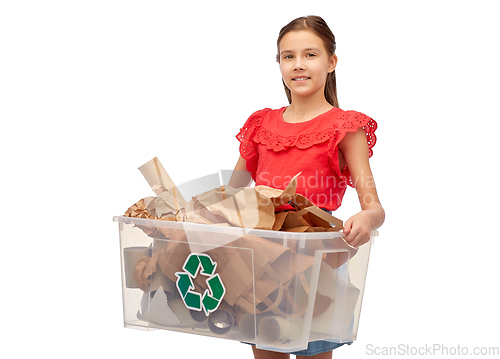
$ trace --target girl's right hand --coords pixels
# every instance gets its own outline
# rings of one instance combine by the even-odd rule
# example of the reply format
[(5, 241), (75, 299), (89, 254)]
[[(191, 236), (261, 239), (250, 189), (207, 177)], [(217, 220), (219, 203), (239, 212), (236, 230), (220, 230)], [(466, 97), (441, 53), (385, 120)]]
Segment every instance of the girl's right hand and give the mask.
[(345, 235), (344, 238), (348, 244), (354, 247), (360, 246), (369, 241), (371, 236), (371, 231), (380, 227), (385, 218), (385, 212), (379, 202), (377, 202), (370, 205), (369, 208), (363, 210), (350, 218), (345, 222), (343, 231)]
[(351, 217), (345, 222), (343, 231), (345, 235), (344, 238), (347, 243), (353, 247), (357, 247), (362, 245), (369, 241), (370, 239), (372, 227), (370, 218), (365, 211), (362, 211), (357, 214)]

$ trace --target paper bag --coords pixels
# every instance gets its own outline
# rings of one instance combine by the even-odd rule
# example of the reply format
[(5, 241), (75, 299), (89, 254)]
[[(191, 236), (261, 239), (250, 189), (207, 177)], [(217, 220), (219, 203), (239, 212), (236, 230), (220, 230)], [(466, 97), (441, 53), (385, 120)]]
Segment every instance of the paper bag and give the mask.
[(184, 206), (179, 206), (178, 200), (175, 196), (171, 191), (167, 189), (160, 193), (148, 204), (147, 209), (150, 214), (158, 219), (162, 219), (176, 221), (185, 221), (186, 217), (186, 211)]

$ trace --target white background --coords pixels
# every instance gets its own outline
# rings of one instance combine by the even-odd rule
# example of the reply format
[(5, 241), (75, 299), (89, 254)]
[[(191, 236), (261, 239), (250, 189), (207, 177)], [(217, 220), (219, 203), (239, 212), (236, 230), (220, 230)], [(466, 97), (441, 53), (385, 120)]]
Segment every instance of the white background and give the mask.
[[(498, 276), (499, 272), (499, 200), (498, 138), (500, 134), (498, 102), (499, 86), (498, 14), (496, 1), (248, 1), (21, 1), (4, 1), (0, 6), (0, 82), (2, 231), (1, 291), (3, 335), (1, 351), (12, 351), (9, 357), (36, 357), (47, 354), (54, 358), (114, 357), (119, 358), (173, 357), (194, 358), (204, 351), (204, 358), (252, 358), (250, 348), (240, 343), (162, 331), (146, 332), (123, 329), (117, 224), (111, 221), (139, 199), (153, 194), (137, 168), (157, 155), (177, 184), (224, 169), (232, 169), (238, 157), (237, 131), (252, 112), (265, 107), (277, 108), (287, 104), (275, 58), (277, 36), (281, 27), (296, 17), (309, 14), (322, 15), (336, 36), (339, 61), (336, 72), (340, 108), (360, 111), (378, 120), (377, 143), (371, 163), (387, 218), (372, 251), (357, 341), (352, 346), (339, 349), (334, 355), (350, 358), (367, 356), (367, 345), (378, 347), (405, 345), (416, 347), (437, 344), (449, 346), (499, 346)], [(336, 215), (345, 220), (360, 209), (353, 189)]]

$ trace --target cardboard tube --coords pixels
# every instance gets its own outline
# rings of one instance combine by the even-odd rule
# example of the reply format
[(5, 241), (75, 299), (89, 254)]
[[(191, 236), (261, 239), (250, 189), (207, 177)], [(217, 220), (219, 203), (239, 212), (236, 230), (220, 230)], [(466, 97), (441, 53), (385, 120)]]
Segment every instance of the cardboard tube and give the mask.
[(302, 318), (300, 317), (291, 318), (278, 316), (268, 316), (261, 320), (258, 326), (258, 338), (268, 344), (278, 342), (283, 342), (287, 340), (293, 340), (298, 339), (302, 331), (303, 323)]
[(157, 157), (156, 157), (139, 167), (139, 169), (152, 189), (155, 186), (164, 188), (170, 190), (177, 201), (176, 205), (179, 209), (181, 206), (185, 206), (186, 202), (178, 190), (168, 174), (160, 162)]
[(241, 334), (244, 338), (249, 340), (255, 338), (256, 332), (256, 326), (259, 327), (260, 321), (267, 315), (265, 314), (255, 315), (251, 313), (245, 313), (240, 319), (238, 323), (238, 328)]
[(208, 320), (208, 326), (210, 330), (214, 333), (219, 335), (224, 334), (230, 331), (234, 324), (234, 318), (232, 314), (227, 311), (223, 310), (217, 310), (209, 315)]
[(138, 260), (144, 256), (150, 257), (150, 249), (147, 247), (129, 247), (124, 249), (124, 267), (126, 287), (129, 288), (139, 288), (137, 282), (134, 278), (134, 274), (137, 264)]
[(207, 319), (207, 317), (203, 311), (200, 311), (190, 310), (190, 314), (193, 320), (194, 320), (199, 323), (205, 322)]

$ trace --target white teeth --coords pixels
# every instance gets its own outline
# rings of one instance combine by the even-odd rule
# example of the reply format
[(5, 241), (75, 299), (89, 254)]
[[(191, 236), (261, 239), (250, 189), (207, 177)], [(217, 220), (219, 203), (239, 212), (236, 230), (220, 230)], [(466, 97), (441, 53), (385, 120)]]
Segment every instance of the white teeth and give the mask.
[(309, 78), (307, 77), (302, 77), (300, 78), (296, 78), (293, 80), (299, 81), (306, 80)]

